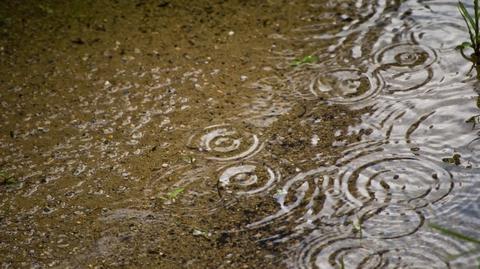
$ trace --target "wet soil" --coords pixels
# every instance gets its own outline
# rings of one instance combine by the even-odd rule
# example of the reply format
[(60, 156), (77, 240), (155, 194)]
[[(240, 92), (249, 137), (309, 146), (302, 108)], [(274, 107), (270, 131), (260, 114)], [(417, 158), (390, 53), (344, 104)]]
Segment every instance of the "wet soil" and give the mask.
[[(328, 106), (321, 100), (306, 102), (283, 98), (277, 105), (257, 102), (269, 99), (268, 92), (261, 92), (255, 83), (266, 77), (283, 75), (271, 53), (298, 46), (294, 41), (278, 43), (268, 36), (287, 33), (298, 27), (299, 19), (309, 6), (304, 2), (280, 1), (31, 1), (26, 2), (4, 1), (0, 4), (0, 80), (1, 88), (0, 168), (12, 179), (0, 185), (0, 262), (3, 268), (33, 267), (84, 268), (136, 267), (151, 268), (277, 268), (284, 267), (282, 246), (262, 241), (262, 235), (269, 234), (268, 227), (253, 231), (244, 229), (245, 225), (274, 212), (279, 208), (273, 197), (238, 198), (222, 191), (215, 176), (189, 184), (178, 198), (164, 198), (181, 175), (178, 170), (218, 174), (213, 161), (200, 159), (187, 143), (189, 136), (207, 126), (226, 123), (260, 136), (268, 156), (261, 160), (266, 163), (274, 161), (283, 163), (282, 176), (286, 177), (313, 165), (294, 163), (319, 152), (329, 157), (327, 162), (333, 163), (340, 153), (331, 144), (336, 140), (359, 139), (358, 135), (345, 136), (347, 127), (357, 122), (359, 113), (338, 105)], [(239, 113), (257, 112), (255, 120), (246, 120)], [(313, 134), (319, 137), (313, 148), (311, 141)], [(315, 121), (321, 121), (322, 125), (311, 125)], [(282, 111), (272, 117), (270, 112)]]

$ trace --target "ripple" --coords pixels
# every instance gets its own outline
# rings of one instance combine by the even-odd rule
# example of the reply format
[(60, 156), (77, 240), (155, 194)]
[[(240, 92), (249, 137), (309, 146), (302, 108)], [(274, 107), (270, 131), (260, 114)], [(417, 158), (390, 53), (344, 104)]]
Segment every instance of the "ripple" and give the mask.
[(250, 84), (248, 88), (254, 89), (257, 94), (253, 100), (244, 104), (244, 111), (239, 114), (244, 120), (246, 122), (258, 128), (265, 128), (269, 127), (282, 115), (286, 114), (291, 109), (291, 103), (277, 96), (275, 90), (276, 89), (285, 87), (285, 82), (279, 76), (270, 76), (258, 80)]
[[(403, 22), (407, 28), (406, 34), (411, 36), (414, 40), (428, 45), (433, 48), (441, 50), (453, 50), (461, 42), (460, 40), (468, 37), (467, 29), (462, 18), (458, 12), (458, 5), (456, 1), (444, 0), (438, 0), (432, 5), (428, 5), (427, 9), (422, 2), (414, 1), (405, 4), (405, 10), (410, 10), (409, 18)], [(473, 8), (472, 2), (466, 1), (464, 2), (468, 9)], [(436, 19), (432, 22), (432, 15)]]
[(480, 157), (478, 153), (480, 149), (480, 137), (476, 137), (478, 138), (475, 138), (464, 146), (461, 150), (458, 150), (462, 153), (461, 155), (461, 159), (465, 162), (467, 163), (464, 165), (470, 168), (480, 168)]
[[(472, 230), (477, 230), (480, 225), (480, 220), (478, 216), (480, 212), (480, 194), (478, 191), (480, 184), (478, 181), (478, 177), (479, 169), (465, 169), (461, 167), (452, 167), (450, 172), (454, 175), (455, 181), (455, 187), (446, 199), (442, 203), (436, 204), (431, 204), (421, 210), (426, 219), (444, 219), (451, 222), (454, 221), (461, 227), (467, 227), (472, 226)], [(464, 222), (464, 224), (459, 225), (460, 222)]]
[(399, 137), (403, 136), (406, 142), (418, 147), (419, 154), (438, 160), (448, 157), (452, 157), (453, 153), (457, 150), (460, 155), (468, 155), (468, 145), (466, 148), (467, 141), (472, 141), (477, 136), (475, 132), (472, 128), (472, 124), (467, 122), (469, 118), (478, 113), (478, 109), (475, 105), (475, 97), (473, 92), (468, 92), (459, 87), (454, 87), (426, 94), (416, 97), (415, 100), (411, 100), (414, 109), (406, 113), (401, 122), (396, 122), (395, 127), (394, 134)]
[[(429, 245), (421, 245), (421, 242), (409, 245), (405, 242), (391, 242), (397, 244), (395, 246), (386, 241), (381, 241), (366, 239), (346, 238), (346, 239), (320, 244), (316, 242), (307, 247), (299, 258), (299, 268), (320, 268), (324, 269), (333, 268), (340, 268), (343, 263), (344, 268), (450, 268), (441, 251), (437, 252), (439, 247), (433, 248)], [(447, 247), (443, 244), (442, 247)]]
[(386, 47), (377, 53), (375, 57), (376, 62), (381, 65), (390, 68), (407, 69), (410, 71), (416, 71), (421, 70), (427, 68), (433, 64), (436, 60), (437, 56), (433, 49), (430, 48), (423, 45), (409, 44), (395, 44), (390, 46)]
[(309, 68), (293, 74), (289, 79), (294, 91), (303, 98), (312, 100), (325, 98), (334, 103), (343, 104), (351, 104), (361, 102), (365, 102), (376, 96), (381, 90), (383, 82), (375, 73), (364, 72), (359, 69), (353, 68), (342, 68), (326, 71), (321, 71), (317, 69)]
[[(437, 63), (434, 72), (437, 81), (439, 81), (445, 86), (447, 82), (464, 80), (471, 68), (471, 63), (463, 58), (460, 53), (456, 48), (461, 42), (468, 39), (467, 29), (464, 22), (458, 12), (457, 3), (446, 1), (436, 1), (434, 5), (428, 5), (427, 9), (420, 3), (411, 2), (405, 5), (405, 10), (411, 10), (410, 14), (406, 20), (400, 20), (401, 24), (397, 25), (397, 29), (401, 29), (401, 38), (412, 42), (416, 44), (423, 44), (436, 51), (438, 56)], [(472, 52), (466, 51), (467, 55)], [(471, 3), (464, 3), (468, 6)], [(433, 16), (436, 20), (431, 20)]]
[(339, 229), (329, 230), (322, 230), (314, 231), (301, 242), (295, 248), (293, 252), (292, 259), (289, 265), (289, 268), (300, 268), (304, 269), (309, 268), (316, 268), (312, 262), (317, 254), (320, 248), (325, 245), (344, 240), (346, 238), (351, 235), (351, 231), (345, 227), (339, 226)]
[(360, 240), (352, 238), (345, 240), (341, 240), (325, 246), (322, 250), (317, 253), (313, 252), (318, 255), (314, 257), (310, 257), (307, 260), (310, 264), (304, 268), (339, 268), (343, 264), (345, 268), (381, 268), (385, 263), (385, 250), (379, 249), (376, 246), (376, 242), (367, 240)]
[(456, 46), (460, 44), (459, 37), (463, 37), (465, 34), (465, 29), (464, 22), (460, 20), (454, 21), (452, 17), (450, 17), (443, 20), (436, 20), (435, 22), (429, 21), (416, 21), (414, 25), (409, 28), (409, 33), (414, 40), (423, 44), (427, 44), (431, 47), (437, 50), (454, 50)]
[[(147, 199), (154, 201), (157, 205), (162, 206), (162, 209), (173, 214), (185, 214), (195, 216), (199, 214), (213, 214), (217, 209), (234, 202), (232, 201), (226, 201), (219, 197), (217, 182), (211, 175), (211, 168), (204, 164), (199, 166), (187, 165), (179, 165), (168, 168), (168, 171), (161, 170), (153, 175), (149, 183), (143, 191)], [(178, 193), (173, 196), (172, 193)]]
[(392, 204), (380, 208), (367, 211), (361, 218), (360, 223), (361, 223), (362, 235), (365, 237), (371, 237), (383, 239), (388, 239), (397, 238), (410, 235), (418, 231), (418, 229), (424, 224), (424, 218), (422, 214), (414, 210), (397, 205)]
[[(272, 225), (278, 228), (278, 233), (283, 233), (281, 240), (287, 240), (291, 237), (302, 234), (308, 231), (317, 229), (322, 226), (341, 226), (348, 221), (345, 216), (353, 215), (354, 208), (344, 198), (340, 191), (340, 187), (335, 180), (335, 168), (320, 167), (312, 170), (300, 173), (287, 181), (281, 189), (278, 189), (274, 196), (279, 206), (278, 211), (258, 221), (252, 223), (247, 226), (250, 230), (268, 225)], [(284, 228), (288, 231), (279, 231)]]
[[(357, 131), (370, 129), (368, 139), (376, 139), (379, 143), (383, 141), (385, 145), (380, 149), (388, 153), (402, 152), (406, 149), (410, 149), (411, 153), (435, 161), (450, 157), (456, 153), (462, 156), (462, 167), (477, 167), (474, 155), (475, 150), (469, 149), (468, 141), (474, 141), (478, 136), (472, 123), (467, 121), (478, 113), (478, 109), (475, 105), (477, 97), (474, 92), (467, 89), (455, 86), (450, 88), (440, 89), (418, 95), (413, 98), (408, 97), (402, 100), (391, 100), (380, 97), (378, 102), (373, 108), (373, 113), (364, 116), (361, 124), (352, 129)], [(357, 149), (351, 144), (351, 152), (357, 154), (362, 153), (362, 149)], [(343, 159), (352, 154), (345, 152)], [(475, 141), (471, 144), (474, 149)]]
[(207, 153), (207, 159), (219, 161), (230, 161), (243, 159), (247, 159), (258, 153), (263, 148), (263, 144), (259, 139), (257, 135), (230, 125), (214, 125), (204, 129), (201, 133), (195, 134), (189, 138), (187, 145), (190, 148)]
[(322, 8), (321, 17), (315, 16), (315, 23), (297, 28), (296, 31), (305, 35), (300, 41), (309, 43), (313, 43), (316, 47), (324, 41), (328, 41), (329, 48), (329, 52), (343, 54), (346, 49), (350, 49), (352, 58), (361, 58), (363, 53), (362, 47), (375, 31), (376, 26), (384, 24), (390, 19), (393, 12), (398, 9), (399, 3), (395, 1), (378, 0), (376, 1), (344, 1), (327, 4), (316, 4)]
[(411, 269), (420, 268), (439, 268), (437, 269), (446, 268), (450, 268), (448, 262), (442, 259), (437, 253), (434, 252), (429, 248), (410, 247), (406, 246), (403, 248), (394, 249), (389, 251), (385, 251), (385, 253), (383, 256), (384, 261), (384, 265), (388, 268), (413, 268)]
[(404, 44), (395, 44), (387, 47), (381, 50), (376, 54), (375, 59), (376, 63), (380, 66), (379, 69), (380, 74), (385, 82), (385, 90), (390, 93), (403, 92), (407, 92), (418, 89), (426, 85), (432, 80), (434, 75), (431, 65), (437, 61), (437, 55), (435, 51), (427, 46), (414, 44), (402, 43)]
[(417, 156), (380, 156), (376, 157), (370, 156), (366, 156), (349, 163), (341, 174), (342, 188), (345, 192), (348, 200), (360, 207), (370, 203), (381, 204), (385, 204), (392, 203), (404, 205), (412, 208), (419, 208), (441, 200), (450, 193), (453, 187), (453, 179), (451, 174), (442, 167), (435, 163)]
[(395, 127), (403, 123), (405, 117), (413, 108), (411, 104), (404, 102), (385, 100), (383, 98), (379, 98), (375, 105), (372, 108), (373, 112), (369, 115), (365, 116), (362, 122), (356, 129), (361, 128), (365, 130), (369, 129), (371, 132), (369, 136), (370, 139), (376, 138), (377, 141), (382, 141), (389, 142)]
[(264, 164), (260, 164), (251, 162), (243, 164), (230, 166), (223, 169), (219, 178), (219, 183), (223, 190), (228, 193), (233, 193), (237, 195), (256, 195), (260, 193), (266, 192), (272, 188), (281, 178), (280, 172), (275, 170)]

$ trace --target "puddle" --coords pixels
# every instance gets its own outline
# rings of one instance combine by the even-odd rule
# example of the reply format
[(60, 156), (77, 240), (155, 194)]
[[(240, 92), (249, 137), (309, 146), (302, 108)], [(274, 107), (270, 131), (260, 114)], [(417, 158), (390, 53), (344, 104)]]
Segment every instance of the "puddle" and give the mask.
[(112, 3), (101, 1), (29, 1), (28, 5), (7, 1), (0, 3), (0, 262), (2, 268), (74, 268), (93, 267), (222, 268), (478, 268), (480, 255), (475, 245), (441, 233), (429, 226), (433, 223), (479, 239), (480, 215), (478, 188), (480, 110), (477, 74), (455, 48), (468, 35), (454, 1), (385, 0), (367, 1), (270, 1), (258, 2), (175, 1)]

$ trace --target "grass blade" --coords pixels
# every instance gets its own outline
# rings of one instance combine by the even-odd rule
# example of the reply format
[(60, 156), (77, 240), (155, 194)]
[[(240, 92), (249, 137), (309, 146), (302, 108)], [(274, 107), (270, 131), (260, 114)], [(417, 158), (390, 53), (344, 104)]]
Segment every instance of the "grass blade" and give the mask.
[(473, 34), (476, 32), (475, 29), (475, 24), (474, 20), (468, 12), (463, 3), (461, 2), (459, 2), (458, 8), (467, 26), (471, 41), (474, 48), (478, 47), (477, 46), (477, 40), (475, 35)]
[(314, 63), (319, 61), (319, 60), (318, 56), (314, 55), (308, 55), (304, 57), (303, 58), (294, 60), (291, 64), (293, 66), (297, 66), (305, 64), (309, 64)]
[(478, 240), (476, 239), (460, 233), (443, 227), (435, 224), (429, 224), (430, 227), (442, 233), (443, 234), (459, 239), (465, 241), (477, 244), (480, 244), (480, 240)]
[(474, 20), (467, 10), (465, 6), (462, 2), (459, 2), (459, 7), (461, 15), (467, 20), (467, 24), (468, 28), (474, 30), (476, 25)]
[(478, 28), (479, 20), (478, 22), (479, 14), (479, 5), (478, 0), (474, 0), (474, 17), (476, 33), (478, 33)]
[(476, 43), (478, 46), (479, 42), (479, 11), (478, 0), (474, 0), (474, 9), (475, 27), (475, 31)]

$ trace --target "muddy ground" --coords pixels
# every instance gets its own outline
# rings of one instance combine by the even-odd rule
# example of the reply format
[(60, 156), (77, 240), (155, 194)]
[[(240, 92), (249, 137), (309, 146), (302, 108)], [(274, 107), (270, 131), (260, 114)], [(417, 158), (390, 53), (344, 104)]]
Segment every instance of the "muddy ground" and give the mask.
[[(274, 92), (289, 90), (282, 77), (290, 70), (289, 59), (299, 56), (287, 51), (301, 51), (306, 55), (329, 43), (320, 41), (312, 48), (294, 38), (279, 39), (290, 35), (307, 21), (330, 20), (334, 31), (350, 20), (343, 17), (318, 18), (306, 16), (313, 7), (304, 1), (162, 1), (1, 1), (0, 7), (0, 162), (3, 180), (0, 186), (0, 263), (3, 268), (113, 268), (283, 268), (287, 250), (265, 238), (274, 233), (287, 234), (291, 232), (287, 222), (284, 227), (268, 225), (258, 229), (245, 229), (249, 224), (277, 211), (279, 207), (272, 194), (250, 198), (236, 196), (218, 181), (218, 176), (224, 164), (219, 166), (216, 158), (224, 158), (225, 150), (206, 158), (206, 150), (188, 140), (209, 126), (226, 125), (241, 131), (234, 135), (258, 137), (262, 157), (252, 160), (257, 163), (280, 163), (282, 179), (319, 165), (335, 163), (341, 154), (334, 142), (351, 143), (360, 139), (363, 131), (351, 134), (348, 130), (369, 109), (352, 111), (340, 105), (328, 105), (323, 97), (309, 102), (292, 95), (279, 95)], [(319, 154), (326, 157), (314, 162), (306, 161)], [(202, 180), (186, 180), (187, 184), (178, 184), (188, 176)]]

